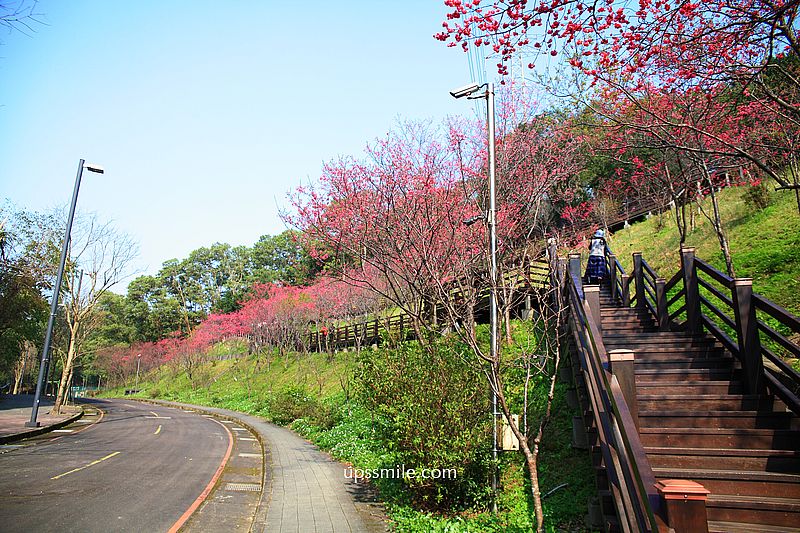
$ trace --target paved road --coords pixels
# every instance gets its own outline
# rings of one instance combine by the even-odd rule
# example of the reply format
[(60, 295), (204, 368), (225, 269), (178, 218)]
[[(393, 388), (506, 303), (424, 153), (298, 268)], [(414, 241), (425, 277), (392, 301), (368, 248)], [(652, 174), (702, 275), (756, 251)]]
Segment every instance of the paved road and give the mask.
[(99, 423), (70, 426), (67, 431), (18, 447), (4, 446), (0, 458), (0, 532), (56, 531), (104, 532), (111, 531), (168, 531), (194, 503), (212, 479), (229, 449), (229, 433), (218, 421), (175, 409), (120, 400), (94, 401), (105, 413)]

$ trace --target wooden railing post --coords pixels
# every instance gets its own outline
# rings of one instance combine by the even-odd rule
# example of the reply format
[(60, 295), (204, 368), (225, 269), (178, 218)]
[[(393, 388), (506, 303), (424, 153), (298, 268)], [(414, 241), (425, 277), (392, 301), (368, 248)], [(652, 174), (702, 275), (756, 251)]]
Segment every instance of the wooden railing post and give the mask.
[(584, 288), (584, 297), (589, 307), (593, 320), (597, 327), (602, 333), (601, 321), (602, 322), (601, 316), (600, 297), (600, 289), (599, 285), (586, 285)]
[(581, 258), (580, 254), (576, 253), (570, 253), (568, 257), (569, 273), (575, 277), (580, 284), (580, 286), (576, 287), (579, 291), (579, 295), (582, 290), (581, 267)]
[(630, 275), (626, 273), (621, 275), (622, 294), (621, 297), (623, 307), (630, 307), (630, 279), (631, 279)]
[(636, 389), (634, 363), (635, 365), (634, 352), (628, 349), (617, 349), (608, 352), (609, 362), (609, 368), (612, 373), (616, 377), (621, 389), (632, 418), (636, 426), (639, 430), (638, 403)]
[(669, 314), (667, 306), (667, 297), (665, 288), (666, 284), (666, 280), (663, 278), (657, 278), (655, 282), (656, 306), (658, 327), (659, 331), (669, 331)]
[(695, 248), (681, 248), (681, 261), (685, 292), (686, 312), (687, 317), (686, 324), (687, 331), (694, 333), (698, 333), (702, 331), (699, 287), (697, 271), (695, 263)]
[(708, 533), (708, 520), (706, 506), (706, 501), (710, 492), (700, 484), (690, 480), (661, 480), (656, 482), (655, 486), (662, 498), (667, 517), (667, 525), (677, 533)]
[(636, 308), (645, 308), (645, 300), (644, 302), (645, 295), (642, 262), (642, 252), (635, 252), (632, 254), (633, 258), (633, 277), (635, 281)]
[(764, 374), (759, 333), (755, 307), (752, 301), (752, 278), (737, 278), (733, 280), (732, 293), (732, 299), (735, 317), (736, 331), (741, 361), (747, 388), (749, 394), (761, 394), (764, 384)]
[(610, 279), (610, 287), (612, 300), (616, 300), (617, 296), (617, 285), (616, 283), (618, 274), (616, 256), (613, 254), (609, 254), (608, 259), (609, 263)]

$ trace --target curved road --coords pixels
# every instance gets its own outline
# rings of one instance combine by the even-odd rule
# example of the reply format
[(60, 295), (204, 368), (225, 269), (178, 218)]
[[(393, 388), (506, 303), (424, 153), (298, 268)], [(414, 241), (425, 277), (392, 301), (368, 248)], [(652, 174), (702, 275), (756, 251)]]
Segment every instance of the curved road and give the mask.
[(175, 525), (203, 492), (227, 456), (231, 436), (223, 425), (211, 419), (177, 409), (120, 400), (99, 400), (92, 403), (105, 413), (96, 424), (76, 424), (59, 433), (0, 454), (0, 528), (3, 532), (60, 531), (102, 532), (113, 531), (167, 531)]

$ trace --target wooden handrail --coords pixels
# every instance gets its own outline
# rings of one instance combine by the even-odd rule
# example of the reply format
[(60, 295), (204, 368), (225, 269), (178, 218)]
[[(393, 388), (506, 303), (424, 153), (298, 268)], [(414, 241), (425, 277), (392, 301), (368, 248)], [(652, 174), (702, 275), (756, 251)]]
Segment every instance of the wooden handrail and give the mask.
[(659, 512), (660, 500), (655, 484), (655, 478), (640, 439), (636, 426), (616, 378), (608, 369), (608, 358), (599, 329), (591, 316), (589, 305), (579, 294), (580, 280), (573, 270), (566, 278), (566, 289), (569, 296), (570, 320), (587, 386), (599, 435), (601, 448), (609, 474), (609, 481), (615, 485), (620, 497), (615, 499), (618, 517), (623, 524), (623, 530), (633, 531), (658, 532), (663, 526), (663, 522), (656, 517)]
[(695, 258), (695, 265), (697, 269), (707, 274), (724, 286), (729, 287), (734, 278), (732, 278), (712, 266), (708, 263), (698, 258)]
[(644, 258), (642, 261), (642, 267), (644, 271), (650, 275), (652, 279), (656, 279), (658, 276), (649, 264)]
[(800, 317), (793, 315), (788, 311), (779, 305), (758, 294), (753, 294), (753, 301), (757, 309), (766, 313), (773, 318), (796, 332), (800, 332)]
[(665, 290), (668, 291), (672, 290), (681, 280), (682, 282), (682, 276), (680, 271), (678, 271), (666, 282), (665, 286)]
[[(742, 361), (749, 392), (755, 393), (763, 386), (765, 371), (761, 359), (770, 363), (768, 385), (793, 410), (800, 406), (800, 374), (781, 360), (779, 356), (761, 342), (760, 337), (794, 356), (800, 355), (800, 346), (786, 335), (771, 327), (755, 315), (755, 311), (764, 313), (789, 331), (800, 334), (800, 318), (760, 295), (752, 293), (749, 280), (732, 278), (694, 255), (694, 249), (682, 249), (682, 268), (665, 283), (640, 254), (634, 253), (634, 271), (635, 295), (626, 299), (629, 304), (649, 310), (657, 320), (660, 330), (665, 329), (680, 315), (685, 312), (687, 318), (683, 325), (690, 332), (700, 332), (704, 328)], [(625, 290), (618, 274), (610, 280), (613, 285), (612, 294), (619, 301), (625, 301)], [(605, 248), (607, 271), (616, 273), (617, 266), (611, 263), (617, 260), (609, 246)], [(699, 275), (701, 273), (730, 290), (730, 295)], [(715, 297), (723, 306), (718, 306), (700, 293), (701, 288)], [(667, 300), (666, 293), (675, 289), (683, 282), (683, 286)], [(724, 330), (723, 326), (735, 332), (735, 340)], [(685, 298), (685, 303), (674, 308), (681, 298)], [(772, 386), (779, 381), (784, 385)]]
[(731, 297), (726, 295), (719, 290), (710, 283), (703, 279), (698, 277), (698, 283), (704, 288), (714, 295), (717, 298), (723, 302), (729, 307), (732, 308), (733, 304)]
[(729, 327), (735, 331), (736, 327), (734, 320), (723, 313), (724, 312), (711, 303), (708, 299), (703, 296), (700, 296), (701, 303), (709, 310), (721, 320)]
[(668, 308), (673, 306), (674, 302), (675, 303), (685, 296), (685, 289), (681, 289), (671, 298), (668, 300), (667, 304)]
[(759, 329), (767, 335), (770, 339), (779, 344), (783, 348), (792, 354), (796, 358), (800, 358), (800, 346), (793, 343), (783, 335), (776, 331), (768, 325), (759, 320)]

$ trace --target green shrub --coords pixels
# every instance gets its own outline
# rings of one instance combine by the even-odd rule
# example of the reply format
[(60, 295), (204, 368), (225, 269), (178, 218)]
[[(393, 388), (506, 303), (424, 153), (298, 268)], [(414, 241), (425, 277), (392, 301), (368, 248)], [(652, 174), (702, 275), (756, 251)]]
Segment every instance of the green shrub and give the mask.
[(768, 185), (764, 180), (758, 183), (747, 187), (743, 195), (744, 200), (746, 205), (760, 209), (764, 209), (770, 205), (773, 200), (771, 191)]
[(161, 392), (159, 388), (153, 388), (148, 391), (148, 396), (152, 399), (157, 398), (161, 396)]
[(468, 363), (470, 357), (465, 346), (452, 339), (440, 339), (426, 349), (415, 343), (406, 343), (394, 349), (383, 349), (363, 355), (357, 380), (359, 401), (379, 419), (387, 421), (387, 428), (382, 437), (388, 450), (396, 451), (396, 460), (407, 469), (455, 469), (457, 475), (455, 480), (404, 479), (414, 501), (424, 507), (463, 509), (485, 505), (487, 498), (486, 481), (489, 472), (490, 424), (488, 388), (482, 373)]
[(334, 425), (336, 421), (331, 409), (313, 396), (303, 386), (290, 386), (267, 401), (266, 409), (275, 423), (282, 425), (288, 425), (299, 419), (307, 419), (316, 426), (323, 428), (328, 428)]

